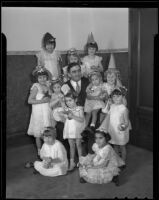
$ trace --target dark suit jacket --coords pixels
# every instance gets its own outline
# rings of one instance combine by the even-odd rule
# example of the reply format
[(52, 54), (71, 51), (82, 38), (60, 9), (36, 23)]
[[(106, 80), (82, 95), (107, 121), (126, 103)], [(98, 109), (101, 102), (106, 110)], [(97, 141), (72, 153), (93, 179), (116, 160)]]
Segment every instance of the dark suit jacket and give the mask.
[[(81, 79), (81, 90), (79, 94), (77, 96), (77, 104), (80, 106), (84, 106), (85, 101), (86, 97), (86, 89), (89, 84), (89, 80), (87, 78), (83, 77)], [(68, 81), (64, 84), (67, 84), (72, 91), (73, 93), (77, 93), (76, 92), (73, 87), (70, 81), (71, 80)]]

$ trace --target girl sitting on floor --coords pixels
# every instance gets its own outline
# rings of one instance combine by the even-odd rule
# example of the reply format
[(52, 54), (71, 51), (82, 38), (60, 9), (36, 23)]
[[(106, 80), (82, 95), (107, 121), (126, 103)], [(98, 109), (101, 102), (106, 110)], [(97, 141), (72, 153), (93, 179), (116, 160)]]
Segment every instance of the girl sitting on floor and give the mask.
[(87, 182), (100, 184), (107, 183), (113, 181), (117, 184), (118, 184), (118, 176), (120, 171), (120, 167), (124, 165), (124, 161), (117, 155), (110, 144), (108, 144), (108, 143), (111, 138), (109, 134), (100, 131), (96, 131), (95, 136), (95, 142), (92, 147), (94, 154), (89, 154), (85, 157), (81, 157), (80, 159), (79, 166), (80, 182), (83, 183)]
[(60, 141), (56, 140), (56, 129), (52, 127), (46, 127), (48, 128), (44, 131), (43, 136), (44, 143), (40, 151), (40, 156), (42, 160), (43, 161), (35, 161), (34, 163), (34, 167), (36, 171), (45, 176), (53, 177), (56, 176), (64, 175), (66, 174), (68, 169), (68, 165), (67, 154), (65, 149), (63, 145)]

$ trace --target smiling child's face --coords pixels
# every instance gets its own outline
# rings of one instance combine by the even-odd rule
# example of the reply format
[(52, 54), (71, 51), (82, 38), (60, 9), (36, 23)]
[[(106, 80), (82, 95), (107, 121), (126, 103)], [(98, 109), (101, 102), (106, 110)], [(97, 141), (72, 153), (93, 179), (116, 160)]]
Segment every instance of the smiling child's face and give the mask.
[(45, 85), (47, 80), (47, 76), (45, 75), (39, 75), (37, 79), (38, 79), (38, 81), (41, 85)]
[(95, 55), (96, 51), (96, 48), (94, 47), (89, 47), (88, 50), (88, 55)]
[(70, 108), (73, 108), (76, 104), (74, 99), (70, 97), (65, 97), (65, 101), (66, 105)]
[(77, 63), (78, 61), (78, 60), (77, 56), (73, 55), (70, 55), (69, 60), (70, 63), (75, 63), (73, 62)]
[(46, 44), (45, 48), (47, 52), (52, 53), (53, 52), (55, 47), (54, 44), (55, 43), (46, 43)]
[(60, 93), (61, 91), (61, 85), (58, 83), (57, 83), (53, 85), (53, 91), (56, 93)]
[(44, 136), (43, 140), (45, 141), (43, 142), (49, 145), (52, 145), (54, 143), (55, 139), (54, 137), (50, 136)]
[(96, 75), (92, 75), (91, 77), (91, 81), (93, 85), (98, 86), (100, 84), (100, 80), (98, 76)]
[(115, 84), (116, 80), (116, 76), (115, 73), (108, 73), (107, 76), (107, 82), (111, 85)]
[(114, 94), (112, 98), (112, 99), (114, 103), (114, 104), (118, 105), (122, 104), (123, 95), (122, 97), (122, 95), (118, 95)]
[(99, 148), (101, 148), (105, 146), (106, 145), (106, 141), (105, 137), (101, 134), (100, 133), (96, 133), (95, 136), (95, 141)]

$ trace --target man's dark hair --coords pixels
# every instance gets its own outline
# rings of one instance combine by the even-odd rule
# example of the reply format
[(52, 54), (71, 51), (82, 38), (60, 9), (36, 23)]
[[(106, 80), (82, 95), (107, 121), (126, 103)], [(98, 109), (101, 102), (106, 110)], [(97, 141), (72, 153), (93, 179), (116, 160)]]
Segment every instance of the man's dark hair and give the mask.
[(67, 71), (69, 73), (71, 68), (75, 66), (79, 66), (81, 68), (80, 64), (76, 62), (72, 62), (74, 63), (70, 63), (68, 66)]

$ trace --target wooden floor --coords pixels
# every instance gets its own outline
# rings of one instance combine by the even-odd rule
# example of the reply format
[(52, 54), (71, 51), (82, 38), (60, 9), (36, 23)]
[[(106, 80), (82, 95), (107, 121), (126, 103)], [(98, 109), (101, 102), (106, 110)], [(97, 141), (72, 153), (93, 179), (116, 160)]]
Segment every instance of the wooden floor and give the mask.
[(40, 174), (36, 175), (33, 174), (33, 169), (25, 169), (24, 165), (26, 161), (34, 161), (36, 158), (36, 153), (34, 145), (30, 144), (31, 145), (27, 145), (15, 148), (9, 148), (7, 151), (6, 179), (6, 198), (23, 198), (28, 199), (32, 198), (41, 199), (43, 198), (48, 199), (59, 199), (57, 198), (66, 199), (73, 199), (106, 198), (115, 198), (113, 197), (123, 198), (125, 197), (132, 198), (136, 197), (141, 198), (153, 198), (153, 159), (152, 152), (130, 145), (128, 147), (128, 160), (127, 169), (123, 171), (120, 177), (120, 186), (116, 187), (113, 183), (103, 184), (102, 185), (86, 183), (84, 184), (79, 183), (79, 178), (78, 169), (72, 173), (64, 176), (51, 178), (42, 176)]

